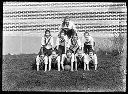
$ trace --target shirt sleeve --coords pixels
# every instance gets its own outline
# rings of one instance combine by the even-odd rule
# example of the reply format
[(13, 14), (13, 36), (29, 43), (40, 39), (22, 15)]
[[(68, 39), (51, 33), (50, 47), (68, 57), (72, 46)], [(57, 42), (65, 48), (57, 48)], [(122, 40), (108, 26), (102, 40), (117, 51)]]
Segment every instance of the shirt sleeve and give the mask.
[(53, 48), (54, 45), (53, 44), (53, 37), (51, 37), (50, 42)]
[(57, 38), (56, 41), (56, 46), (60, 45), (59, 44), (59, 38)]
[(94, 45), (94, 40), (91, 36), (89, 38), (91, 46), (92, 45)]
[(43, 36), (41, 40), (41, 45), (45, 45), (44, 38)]
[(78, 44), (81, 48), (82, 46), (80, 39), (78, 39)]

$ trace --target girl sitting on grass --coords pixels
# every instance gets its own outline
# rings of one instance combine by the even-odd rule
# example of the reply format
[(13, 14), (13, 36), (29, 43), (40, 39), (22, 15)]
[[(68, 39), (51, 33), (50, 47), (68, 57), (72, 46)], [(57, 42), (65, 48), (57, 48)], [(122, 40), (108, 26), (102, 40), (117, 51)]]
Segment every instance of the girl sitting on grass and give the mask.
[(65, 54), (66, 52), (68, 41), (68, 40), (67, 36), (64, 35), (64, 31), (63, 30), (60, 34), (60, 37), (57, 38), (56, 43), (57, 46), (56, 47), (59, 53), (59, 55)]

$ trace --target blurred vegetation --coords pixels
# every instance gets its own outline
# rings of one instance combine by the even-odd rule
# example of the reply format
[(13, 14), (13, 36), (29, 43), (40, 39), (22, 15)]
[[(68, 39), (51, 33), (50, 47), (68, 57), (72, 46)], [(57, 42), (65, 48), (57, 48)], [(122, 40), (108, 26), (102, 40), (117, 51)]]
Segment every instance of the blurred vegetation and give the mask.
[(121, 55), (123, 53), (124, 49), (123, 47), (124, 47), (125, 38), (123, 33), (121, 32), (114, 32), (116, 33), (112, 33), (114, 34), (114, 38), (111, 40), (113, 43), (112, 47), (113, 45), (112, 49), (113, 47), (112, 53), (115, 55)]

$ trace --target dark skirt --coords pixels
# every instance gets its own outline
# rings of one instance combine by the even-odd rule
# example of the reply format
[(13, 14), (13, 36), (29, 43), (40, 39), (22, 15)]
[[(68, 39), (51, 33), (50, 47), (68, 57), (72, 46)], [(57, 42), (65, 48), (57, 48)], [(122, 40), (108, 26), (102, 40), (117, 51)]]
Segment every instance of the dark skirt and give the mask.
[(65, 46), (63, 46), (59, 45), (58, 52), (59, 55), (65, 54)]
[(63, 29), (65, 34), (65, 36), (66, 34), (69, 39), (70, 39), (72, 35), (73, 36), (77, 33), (72, 29)]
[(67, 35), (69, 39), (70, 38), (76, 34), (76, 32), (72, 29), (71, 29), (67, 31)]
[(49, 56), (52, 54), (52, 48), (50, 49), (46, 49), (44, 46), (43, 49), (44, 55)]
[(92, 51), (92, 45), (88, 45), (84, 44), (84, 53), (87, 54), (91, 49)]

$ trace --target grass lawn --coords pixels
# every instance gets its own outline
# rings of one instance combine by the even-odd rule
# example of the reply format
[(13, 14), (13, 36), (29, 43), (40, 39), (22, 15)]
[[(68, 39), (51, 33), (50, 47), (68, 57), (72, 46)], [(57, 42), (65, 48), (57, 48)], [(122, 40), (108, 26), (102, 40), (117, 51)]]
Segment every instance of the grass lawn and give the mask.
[(98, 54), (98, 70), (94, 71), (95, 70), (85, 71), (81, 70), (72, 72), (68, 71), (61, 71), (59, 72), (55, 70), (44, 72), (42, 70), (37, 72), (37, 71), (32, 68), (36, 54), (30, 54), (24, 55), (26, 54), (22, 55), (9, 55), (3, 56), (2, 83), (2, 90), (5, 91), (70, 91), (74, 92), (72, 91), (78, 92), (76, 91), (83, 92), (93, 92), (98, 91), (96, 92), (107, 91), (123, 91), (122, 73), (120, 71), (120, 56), (116, 56), (114, 57), (110, 55), (104, 55)]

